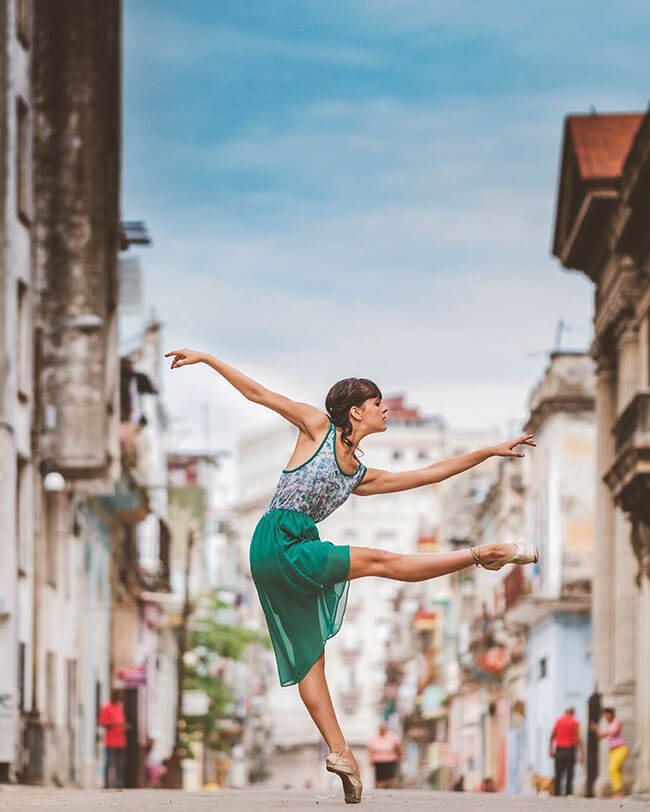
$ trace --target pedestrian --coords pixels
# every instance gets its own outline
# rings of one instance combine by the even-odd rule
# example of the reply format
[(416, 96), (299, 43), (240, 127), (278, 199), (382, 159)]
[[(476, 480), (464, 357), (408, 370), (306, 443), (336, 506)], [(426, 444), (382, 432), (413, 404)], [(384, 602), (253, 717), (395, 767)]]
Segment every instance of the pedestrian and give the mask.
[(346, 803), (360, 803), (362, 788), (358, 765), (344, 738), (336, 716), (325, 677), (324, 650), (326, 641), (338, 632), (343, 620), (350, 580), (372, 575), (402, 581), (424, 581), (476, 564), (495, 571), (507, 563), (524, 564), (538, 561), (538, 550), (531, 545), (495, 544), (444, 553), (398, 554), (378, 549), (338, 545), (320, 539), (316, 523), (326, 518), (353, 493), (363, 496), (402, 491), (442, 481), (477, 465), (492, 456), (521, 457), (523, 453), (514, 449), (519, 445), (535, 446), (531, 434), (420, 469), (398, 473), (366, 468), (356, 455), (359, 443), (366, 435), (386, 431), (388, 412), (378, 386), (368, 379), (347, 378), (330, 388), (325, 405), (327, 414), (305, 403), (297, 402), (271, 391), (213, 356), (185, 348), (167, 353), (173, 369), (199, 363), (208, 364), (250, 401), (269, 407), (299, 429), (295, 449), (281, 474), (273, 498), (253, 533), (250, 550), (251, 571), (271, 635), (281, 686), (297, 684), (301, 698), (329, 748), (325, 768), (341, 777)]
[(480, 784), (479, 791), (483, 792), (492, 793), (497, 792), (497, 788), (493, 778), (490, 776), (486, 776)]
[(592, 722), (590, 727), (599, 738), (607, 738), (609, 750), (609, 770), (612, 788), (612, 797), (623, 797), (623, 787), (622, 768), (628, 754), (628, 750), (622, 735), (622, 723), (616, 716), (614, 707), (605, 707), (602, 711), (602, 717), (606, 723), (605, 729), (601, 730), (596, 722)]
[(395, 788), (397, 784), (397, 776), (398, 766), (403, 754), (400, 738), (393, 732), (389, 731), (385, 723), (380, 723), (378, 730), (378, 734), (368, 743), (369, 763), (374, 766), (375, 776), (375, 784), (377, 788)]
[[(574, 708), (567, 707), (563, 716), (557, 718), (550, 737), (549, 748), (550, 757), (554, 758), (555, 764), (554, 795), (559, 796), (563, 795), (568, 796), (573, 794), (573, 781), (576, 758), (576, 750), (578, 750), (580, 764), (584, 759), (584, 749), (579, 729), (579, 724), (575, 716)], [(561, 791), (566, 776), (565, 791)]]
[(124, 788), (124, 774), (126, 747), (126, 735), (125, 731), (127, 727), (123, 705), (123, 692), (114, 688), (111, 692), (111, 699), (101, 707), (98, 719), (98, 725), (103, 726), (105, 730), (104, 738), (105, 750), (104, 788), (108, 790), (111, 786), (111, 771), (114, 772), (116, 788), (120, 789)]

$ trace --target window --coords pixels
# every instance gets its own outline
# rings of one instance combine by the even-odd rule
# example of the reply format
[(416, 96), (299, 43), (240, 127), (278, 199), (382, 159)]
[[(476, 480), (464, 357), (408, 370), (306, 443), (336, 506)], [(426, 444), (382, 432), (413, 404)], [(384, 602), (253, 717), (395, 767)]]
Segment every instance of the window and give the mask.
[(56, 589), (57, 584), (57, 567), (59, 520), (59, 514), (58, 505), (59, 501), (58, 494), (53, 492), (46, 492), (45, 497), (45, 517), (46, 523), (44, 528), (46, 547), (45, 565), (46, 569), (46, 583)]
[(17, 336), (16, 359), (17, 383), (17, 394), (20, 401), (27, 401), (30, 384), (30, 341), (29, 328), (28, 285), (22, 280), (18, 280), (17, 287)]
[(30, 172), (31, 166), (30, 132), (29, 119), (29, 108), (24, 99), (18, 96), (16, 106), (17, 122), (16, 185), (17, 215), (27, 226), (31, 219)]
[(539, 679), (541, 680), (547, 676), (547, 659), (548, 658), (544, 657), (539, 659)]
[(48, 651), (46, 655), (46, 721), (54, 725), (56, 721), (56, 656), (54, 652)]
[(400, 460), (403, 456), (401, 451), (399, 450), (394, 450), (392, 453), (392, 458), (395, 462), (396, 461)]
[(22, 45), (26, 48), (30, 46), (32, 17), (32, 0), (17, 0), (16, 7), (16, 34)]
[(98, 758), (101, 739), (97, 734), (97, 720), (99, 716), (101, 705), (102, 686), (99, 680), (95, 680), (95, 711), (94, 720), (95, 724), (94, 728), (95, 732), (94, 738), (95, 744), (95, 757)]
[(448, 732), (447, 731), (447, 717), (442, 717), (432, 720), (434, 736), (433, 737), (433, 741), (443, 743), (447, 741)]
[(24, 507), (24, 498), (27, 469), (27, 459), (19, 455), (17, 458), (16, 473), (16, 494), (15, 517), (15, 539), (17, 555), (18, 572), (19, 576), (25, 576), (28, 570), (28, 552), (26, 548), (24, 521), (26, 514)]
[(77, 664), (75, 659), (66, 659), (66, 708), (65, 723), (69, 730), (74, 727), (74, 709), (76, 704), (77, 678)]
[(418, 450), (418, 459), (421, 460), (428, 460), (429, 458), (429, 454), (428, 452), (424, 450), (420, 450), (419, 452)]
[(21, 713), (24, 709), (25, 705), (25, 653), (26, 647), (24, 642), (20, 642), (18, 648), (18, 706)]

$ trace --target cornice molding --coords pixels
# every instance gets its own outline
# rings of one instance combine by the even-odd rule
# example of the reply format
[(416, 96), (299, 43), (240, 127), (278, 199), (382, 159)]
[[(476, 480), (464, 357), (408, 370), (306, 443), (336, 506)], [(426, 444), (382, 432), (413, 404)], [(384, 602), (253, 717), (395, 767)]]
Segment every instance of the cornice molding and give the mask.
[(581, 412), (589, 412), (595, 410), (595, 399), (593, 396), (575, 395), (557, 395), (544, 398), (538, 403), (532, 411), (523, 430), (528, 433), (536, 433), (541, 425), (551, 416), (558, 413), (573, 414)]
[(602, 292), (601, 297), (597, 297), (597, 308), (594, 320), (595, 340), (605, 343), (605, 334), (611, 331), (623, 319), (628, 319), (634, 316), (636, 300), (641, 292), (638, 282), (637, 269), (628, 259), (622, 261), (619, 271), (615, 276), (608, 290)]

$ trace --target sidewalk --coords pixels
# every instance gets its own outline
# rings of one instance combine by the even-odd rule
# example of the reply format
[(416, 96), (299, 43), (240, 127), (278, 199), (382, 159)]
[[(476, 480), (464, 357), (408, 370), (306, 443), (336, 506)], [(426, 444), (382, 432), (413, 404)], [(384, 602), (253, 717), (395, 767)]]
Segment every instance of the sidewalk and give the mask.
[[(92, 809), (113, 810), (121, 812), (147, 812), (156, 810), (213, 812), (216, 805), (227, 812), (252, 812), (256, 810), (294, 812), (303, 812), (310, 809), (326, 812), (348, 808), (342, 798), (303, 791), (289, 791), (254, 789), (194, 793), (162, 790), (90, 791), (0, 785), (0, 809), (20, 810), (24, 812), (57, 809), (85, 812)], [(631, 812), (650, 811), (650, 800), (644, 799), (597, 800), (580, 798), (510, 797), (498, 794), (448, 793), (421, 791), (401, 791), (369, 789), (364, 795), (364, 802), (358, 807), (388, 812), (401, 808), (415, 811), (442, 812), (478, 810), (500, 812), (540, 812), (544, 810), (568, 810), (572, 812), (596, 812), (621, 809)]]

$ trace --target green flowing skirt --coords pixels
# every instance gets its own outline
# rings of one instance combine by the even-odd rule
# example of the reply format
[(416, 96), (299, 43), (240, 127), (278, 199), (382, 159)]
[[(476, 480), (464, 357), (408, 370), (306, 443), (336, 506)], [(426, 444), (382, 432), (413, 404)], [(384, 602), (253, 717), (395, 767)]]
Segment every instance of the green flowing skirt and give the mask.
[(336, 545), (320, 539), (317, 527), (311, 518), (302, 512), (286, 510), (274, 510), (261, 518), (254, 532), (250, 548), (250, 563), (252, 575), (266, 619), (276, 659), (280, 681), (283, 686), (297, 683), (305, 676), (324, 650), (325, 642), (340, 630), (347, 600), (350, 559), (349, 546)]

